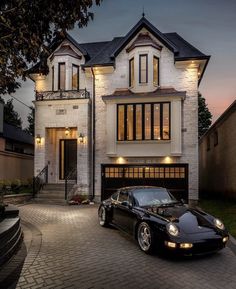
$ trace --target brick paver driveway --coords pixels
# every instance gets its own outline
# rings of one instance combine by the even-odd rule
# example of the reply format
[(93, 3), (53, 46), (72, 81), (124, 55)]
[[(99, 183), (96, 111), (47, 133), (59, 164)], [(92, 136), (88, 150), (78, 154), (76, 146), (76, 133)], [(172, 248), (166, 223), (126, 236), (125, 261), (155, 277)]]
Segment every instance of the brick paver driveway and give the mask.
[(136, 243), (129, 237), (115, 229), (106, 229), (99, 226), (97, 220), (97, 206), (92, 205), (81, 207), (58, 206), (33, 204), (23, 206), (19, 208), (25, 234), (25, 242), (28, 249), (28, 254), (18, 283), (17, 288), (74, 288), (78, 289), (89, 288), (154, 288), (189, 289), (193, 288), (210, 289), (225, 289), (236, 288), (236, 257), (229, 248), (211, 256), (202, 258), (173, 260), (156, 256), (149, 256), (140, 251)]

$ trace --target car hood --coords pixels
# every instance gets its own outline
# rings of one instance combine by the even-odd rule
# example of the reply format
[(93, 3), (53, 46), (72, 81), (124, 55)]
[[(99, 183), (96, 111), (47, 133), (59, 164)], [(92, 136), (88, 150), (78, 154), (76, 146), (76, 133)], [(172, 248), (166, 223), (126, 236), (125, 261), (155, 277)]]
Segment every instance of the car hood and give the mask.
[(191, 234), (207, 232), (211, 231), (215, 229), (213, 224), (205, 217), (208, 215), (203, 212), (194, 209), (188, 208), (183, 205), (173, 205), (175, 206), (167, 207), (150, 207), (146, 208), (148, 212), (150, 212), (157, 216), (160, 216), (174, 223), (179, 227), (180, 231), (182, 231), (187, 234)]

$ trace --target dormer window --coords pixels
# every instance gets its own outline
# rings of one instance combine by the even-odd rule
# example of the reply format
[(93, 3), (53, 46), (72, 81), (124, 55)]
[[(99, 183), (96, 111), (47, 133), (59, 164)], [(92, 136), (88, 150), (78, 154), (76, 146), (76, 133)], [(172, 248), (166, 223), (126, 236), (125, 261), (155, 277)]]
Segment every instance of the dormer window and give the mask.
[(129, 60), (129, 87), (133, 87), (134, 85), (134, 58), (133, 58)]
[(73, 63), (72, 68), (72, 90), (79, 90), (79, 67), (78, 65), (74, 65)]
[(153, 58), (153, 85), (155, 86), (159, 86), (159, 57), (158, 59), (155, 55)]
[(65, 90), (65, 63), (59, 63), (58, 66), (58, 90)]
[(143, 55), (139, 55), (139, 83), (148, 83), (148, 55), (146, 54), (141, 54)]

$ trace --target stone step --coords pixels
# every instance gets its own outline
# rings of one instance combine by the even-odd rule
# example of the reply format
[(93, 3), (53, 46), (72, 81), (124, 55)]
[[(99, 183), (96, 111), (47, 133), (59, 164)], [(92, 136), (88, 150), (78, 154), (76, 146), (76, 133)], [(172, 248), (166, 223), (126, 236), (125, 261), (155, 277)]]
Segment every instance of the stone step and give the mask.
[(45, 190), (54, 190), (61, 191), (65, 190), (65, 184), (45, 184), (43, 188)]
[(65, 191), (54, 191), (54, 190), (52, 191), (48, 190), (50, 191), (46, 190), (43, 190), (39, 192), (38, 195), (42, 195), (51, 196), (53, 195), (58, 196), (63, 196), (65, 195)]

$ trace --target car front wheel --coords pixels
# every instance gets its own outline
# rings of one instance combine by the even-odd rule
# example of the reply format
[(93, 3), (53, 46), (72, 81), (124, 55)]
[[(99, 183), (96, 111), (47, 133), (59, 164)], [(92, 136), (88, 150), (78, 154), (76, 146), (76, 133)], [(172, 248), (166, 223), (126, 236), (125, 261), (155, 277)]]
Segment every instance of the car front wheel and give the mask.
[(104, 206), (101, 206), (99, 210), (99, 222), (100, 226), (105, 227), (109, 226), (108, 225), (107, 214), (107, 212)]
[(154, 238), (152, 230), (149, 225), (145, 222), (143, 222), (139, 224), (137, 234), (138, 243), (141, 250), (148, 254), (152, 253), (153, 252), (154, 244)]

